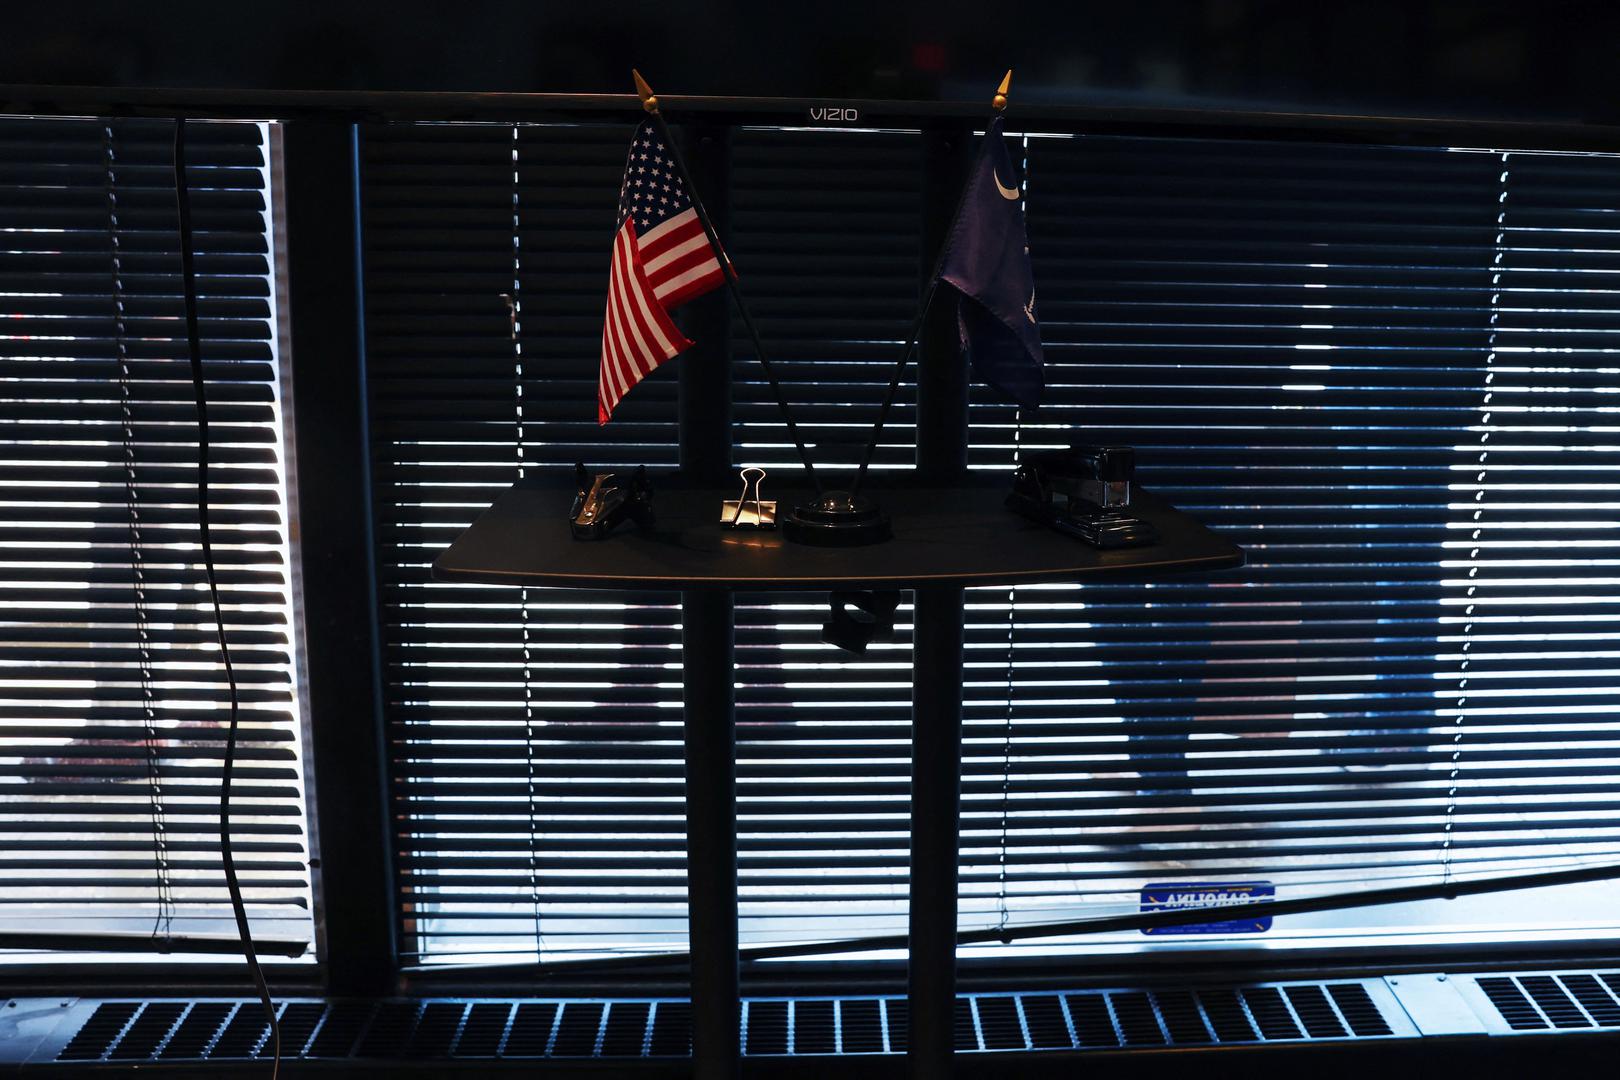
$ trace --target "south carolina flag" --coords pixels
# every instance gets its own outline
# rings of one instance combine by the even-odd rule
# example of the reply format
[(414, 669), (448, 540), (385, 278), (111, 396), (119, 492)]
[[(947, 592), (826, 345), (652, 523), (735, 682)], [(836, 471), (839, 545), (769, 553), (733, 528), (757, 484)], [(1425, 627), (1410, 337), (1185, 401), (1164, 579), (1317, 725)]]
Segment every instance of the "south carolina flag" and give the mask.
[(1032, 408), (1040, 403), (1044, 387), (1043, 354), (1020, 188), (1002, 137), (1002, 117), (996, 116), (985, 135), (987, 142), (964, 192), (963, 203), (942, 265), (941, 280), (957, 291), (959, 339), (979, 378), (1023, 407)]

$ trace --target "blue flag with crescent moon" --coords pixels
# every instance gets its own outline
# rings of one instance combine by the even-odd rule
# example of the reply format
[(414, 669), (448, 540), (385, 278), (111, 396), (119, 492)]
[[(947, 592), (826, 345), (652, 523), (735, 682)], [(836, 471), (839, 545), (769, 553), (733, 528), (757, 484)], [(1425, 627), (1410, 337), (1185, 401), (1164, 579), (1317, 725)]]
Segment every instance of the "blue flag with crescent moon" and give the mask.
[(979, 379), (1027, 409), (1039, 405), (1044, 387), (1042, 346), (1035, 302), (1035, 291), (1018, 181), (1002, 138), (1002, 117), (996, 116), (985, 134), (986, 144), (964, 192), (963, 201), (942, 266), (941, 279), (958, 292), (958, 321), (961, 344)]

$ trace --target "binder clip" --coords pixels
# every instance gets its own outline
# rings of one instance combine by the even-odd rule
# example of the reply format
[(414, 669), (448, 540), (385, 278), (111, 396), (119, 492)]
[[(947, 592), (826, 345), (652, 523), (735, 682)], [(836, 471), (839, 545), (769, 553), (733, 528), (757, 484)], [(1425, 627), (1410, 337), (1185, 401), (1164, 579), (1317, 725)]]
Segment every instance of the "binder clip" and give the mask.
[(776, 529), (776, 500), (763, 500), (761, 494), (762, 482), (766, 475), (765, 470), (757, 467), (747, 467), (740, 470), (743, 487), (739, 498), (723, 500), (720, 523), (722, 527), (736, 529)]

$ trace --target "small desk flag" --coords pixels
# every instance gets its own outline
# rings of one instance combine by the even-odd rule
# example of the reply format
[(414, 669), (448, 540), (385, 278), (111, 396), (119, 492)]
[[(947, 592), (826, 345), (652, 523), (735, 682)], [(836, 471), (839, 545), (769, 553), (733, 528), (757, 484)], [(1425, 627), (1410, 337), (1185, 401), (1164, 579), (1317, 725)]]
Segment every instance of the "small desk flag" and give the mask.
[(649, 118), (638, 128), (631, 144), (619, 198), (618, 225), (614, 238), (599, 371), (599, 424), (605, 424), (620, 399), (653, 369), (693, 345), (676, 327), (668, 312), (724, 283), (723, 271), (681, 180), (673, 155)]
[(1039, 404), (1043, 390), (1043, 356), (1020, 188), (1002, 137), (1003, 118), (995, 116), (985, 136), (987, 144), (967, 185), (962, 206), (942, 267), (941, 280), (958, 291), (958, 326), (961, 344), (979, 379), (1027, 409)]

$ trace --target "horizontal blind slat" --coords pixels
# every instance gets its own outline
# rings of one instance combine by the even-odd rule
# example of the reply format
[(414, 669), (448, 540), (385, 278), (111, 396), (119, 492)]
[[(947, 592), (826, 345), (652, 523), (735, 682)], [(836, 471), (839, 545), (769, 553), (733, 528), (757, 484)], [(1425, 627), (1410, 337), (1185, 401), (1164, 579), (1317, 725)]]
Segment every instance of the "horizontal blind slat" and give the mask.
[[(176, 329), (184, 312), (172, 167), (172, 122), (0, 119), (0, 594), (6, 639), (0, 653), (0, 834), (0, 922), (10, 931), (234, 935), (219, 859), (217, 812), (228, 705), (210, 614), (197, 600), (202, 577), (196, 533), (196, 434), (186, 342)], [(227, 629), (242, 691), (233, 838), (254, 933), (313, 940), (300, 745), (287, 632), (289, 610), (271, 277), (265, 128), (260, 124), (192, 122), (188, 144), (203, 369), (211, 422), (212, 505)], [(39, 959), (18, 951), (7, 962)]]

